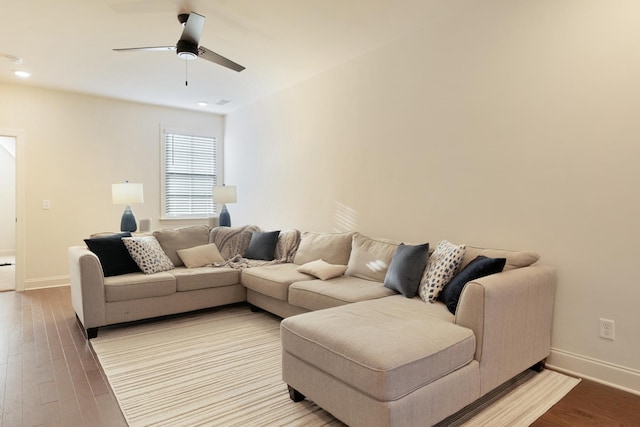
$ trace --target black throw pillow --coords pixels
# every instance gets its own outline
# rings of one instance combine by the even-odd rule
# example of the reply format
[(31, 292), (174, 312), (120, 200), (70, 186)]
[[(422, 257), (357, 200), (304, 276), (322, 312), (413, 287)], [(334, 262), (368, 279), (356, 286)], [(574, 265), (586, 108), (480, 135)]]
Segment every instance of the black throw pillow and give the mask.
[(104, 277), (114, 276), (141, 271), (137, 264), (133, 259), (122, 241), (122, 237), (131, 237), (131, 233), (126, 232), (107, 236), (85, 239), (84, 241), (89, 249), (98, 257), (102, 266)]
[(458, 303), (462, 290), (467, 282), (489, 275), (501, 272), (505, 266), (506, 258), (490, 258), (483, 256), (478, 256), (466, 266), (447, 284), (441, 292), (438, 299), (444, 303), (452, 314), (455, 314)]
[(244, 255), (244, 258), (259, 260), (272, 261), (274, 258), (275, 249), (277, 244), (280, 231), (272, 231), (270, 232), (253, 232), (248, 248)]
[(385, 277), (383, 286), (396, 291), (408, 298), (412, 298), (417, 294), (421, 279), (425, 270), (428, 258), (429, 244), (427, 243), (420, 245), (412, 246), (400, 244), (395, 252)]

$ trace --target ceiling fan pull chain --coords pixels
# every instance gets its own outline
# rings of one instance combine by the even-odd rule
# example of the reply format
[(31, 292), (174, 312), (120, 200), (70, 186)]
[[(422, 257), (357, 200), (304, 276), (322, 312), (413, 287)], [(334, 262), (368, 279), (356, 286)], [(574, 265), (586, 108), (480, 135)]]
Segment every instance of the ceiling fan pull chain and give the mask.
[(185, 86), (188, 86), (188, 62), (189, 61), (185, 60)]

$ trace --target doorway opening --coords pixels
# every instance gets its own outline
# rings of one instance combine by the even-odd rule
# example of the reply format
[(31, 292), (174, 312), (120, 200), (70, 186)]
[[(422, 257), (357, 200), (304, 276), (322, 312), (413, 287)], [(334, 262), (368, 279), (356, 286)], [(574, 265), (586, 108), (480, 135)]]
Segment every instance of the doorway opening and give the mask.
[(0, 204), (0, 291), (10, 291), (16, 289), (16, 222), (17, 217), (16, 212), (16, 157), (17, 141), (15, 136), (4, 136), (0, 135), (0, 199), (2, 202)]

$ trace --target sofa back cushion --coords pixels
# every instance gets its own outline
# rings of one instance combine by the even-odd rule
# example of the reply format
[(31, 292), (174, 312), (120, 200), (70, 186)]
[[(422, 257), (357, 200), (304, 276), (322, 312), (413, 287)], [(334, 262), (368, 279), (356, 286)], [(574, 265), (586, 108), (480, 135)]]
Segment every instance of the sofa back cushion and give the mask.
[(177, 253), (177, 250), (184, 249), (207, 244), (209, 237), (209, 227), (206, 225), (198, 225), (196, 226), (191, 226), (174, 229), (169, 229), (154, 231), (153, 235), (157, 240), (165, 253), (176, 267), (180, 266), (184, 266), (184, 263)]
[(332, 233), (302, 232), (301, 236), (301, 240), (297, 251), (293, 260), (294, 264), (301, 265), (316, 260), (321, 259), (330, 264), (346, 265), (350, 256), (352, 245), (352, 238), (355, 232)]
[(348, 267), (345, 275), (357, 277), (368, 280), (383, 282), (394, 255), (400, 243), (392, 240), (379, 238), (373, 238), (357, 233), (352, 237), (352, 244), (351, 255), (348, 262)]
[(506, 271), (529, 266), (533, 264), (539, 260), (539, 255), (533, 252), (492, 249), (475, 247), (467, 245), (465, 255), (461, 267), (462, 269), (473, 260), (481, 255), (490, 258), (506, 258), (506, 264), (503, 271)]
[(227, 260), (237, 255), (244, 256), (252, 237), (254, 231), (262, 231), (257, 225), (245, 225), (247, 226), (235, 227), (216, 227), (212, 229), (209, 235), (209, 243), (215, 243), (219, 250), (222, 257)]

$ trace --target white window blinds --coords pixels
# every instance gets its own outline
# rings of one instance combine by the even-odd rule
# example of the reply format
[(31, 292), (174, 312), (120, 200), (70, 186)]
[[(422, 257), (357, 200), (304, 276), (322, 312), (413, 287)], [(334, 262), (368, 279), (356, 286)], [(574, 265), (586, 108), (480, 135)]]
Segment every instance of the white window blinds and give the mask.
[(164, 138), (164, 217), (204, 217), (216, 214), (212, 198), (212, 188), (217, 183), (216, 164), (216, 139), (211, 137), (204, 137), (181, 134), (165, 131)]

